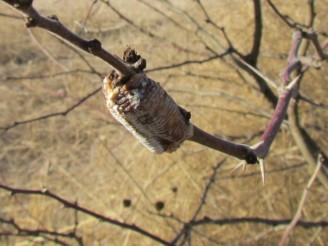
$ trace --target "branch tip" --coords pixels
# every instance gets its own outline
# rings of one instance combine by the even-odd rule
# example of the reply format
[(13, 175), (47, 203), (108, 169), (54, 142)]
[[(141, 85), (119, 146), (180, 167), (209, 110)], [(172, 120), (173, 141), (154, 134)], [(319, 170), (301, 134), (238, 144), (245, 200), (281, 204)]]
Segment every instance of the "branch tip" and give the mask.
[(296, 78), (291, 81), (286, 87), (287, 90), (289, 91), (293, 89), (295, 87), (299, 80), (301, 76), (301, 74), (299, 74)]

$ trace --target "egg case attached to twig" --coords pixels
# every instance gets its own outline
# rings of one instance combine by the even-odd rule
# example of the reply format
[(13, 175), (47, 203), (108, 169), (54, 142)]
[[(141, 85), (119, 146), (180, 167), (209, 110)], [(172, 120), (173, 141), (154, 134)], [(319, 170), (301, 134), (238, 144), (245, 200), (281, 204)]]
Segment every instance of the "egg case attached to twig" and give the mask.
[(175, 102), (159, 84), (146, 76), (142, 71), (147, 63), (133, 50), (129, 48), (125, 51), (123, 59), (134, 66), (137, 72), (127, 79), (121, 76), (115, 71), (104, 78), (103, 85), (103, 91), (106, 101), (106, 105), (113, 116), (117, 120), (124, 126), (145, 146), (151, 151), (157, 153), (172, 152), (178, 149), (184, 141), (193, 135), (193, 126), (190, 122), (190, 113), (176, 104)]

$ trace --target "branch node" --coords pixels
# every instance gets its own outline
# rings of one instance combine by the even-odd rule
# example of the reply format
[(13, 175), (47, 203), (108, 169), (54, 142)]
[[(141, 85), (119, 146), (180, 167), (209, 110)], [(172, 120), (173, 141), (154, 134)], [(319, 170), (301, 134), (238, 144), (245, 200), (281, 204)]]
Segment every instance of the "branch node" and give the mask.
[(301, 63), (304, 65), (312, 67), (316, 69), (320, 69), (322, 66), (322, 60), (319, 59), (315, 57), (310, 57), (302, 56), (299, 58)]
[(101, 42), (99, 40), (95, 39), (94, 39), (90, 41), (89, 40), (88, 49), (91, 54), (94, 54), (101, 50)]
[(145, 59), (144, 58), (140, 58), (138, 61), (133, 64), (133, 66), (138, 72), (142, 72), (146, 67), (146, 63), (147, 64)]
[(44, 194), (49, 194), (49, 193), (48, 189), (44, 188), (42, 188), (41, 192)]
[(28, 17), (26, 17), (25, 20), (25, 24), (27, 28), (35, 27), (37, 26), (37, 22), (34, 18)]
[(249, 151), (246, 153), (245, 160), (247, 163), (248, 164), (256, 164), (258, 161), (258, 159), (256, 155), (253, 151)]
[(12, 5), (15, 8), (19, 10), (23, 10), (26, 9), (32, 5), (33, 1), (34, 0), (15, 0)]
[(50, 15), (52, 16), (48, 16), (49, 19), (59, 22), (59, 18), (55, 15)]

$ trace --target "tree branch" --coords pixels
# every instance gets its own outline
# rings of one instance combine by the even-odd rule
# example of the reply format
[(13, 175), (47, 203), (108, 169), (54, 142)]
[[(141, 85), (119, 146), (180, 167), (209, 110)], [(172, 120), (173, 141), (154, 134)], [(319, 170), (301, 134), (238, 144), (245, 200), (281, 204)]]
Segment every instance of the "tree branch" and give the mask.
[[(249, 165), (257, 162), (257, 160), (263, 160), (268, 154), (273, 141), (274, 140), (287, 113), (288, 106), (294, 91), (298, 89), (296, 86), (301, 77), (299, 76), (292, 81), (291, 74), (303, 66), (298, 57), (298, 52), (302, 38), (302, 31), (295, 31), (293, 35), (291, 47), (288, 59), (288, 64), (281, 76), (282, 86), (276, 107), (271, 119), (268, 124), (263, 134), (260, 139), (260, 142), (252, 147), (233, 143), (211, 135), (203, 131), (196, 127), (194, 127), (194, 135), (189, 140), (199, 143), (227, 154), (246, 161)], [(264, 181), (264, 165), (263, 161), (260, 161), (263, 181)], [(324, 59), (327, 57), (321, 57)]]
[(38, 27), (47, 30), (52, 33), (67, 41), (77, 47), (83, 50), (100, 58), (109, 64), (117, 70), (123, 75), (128, 77), (134, 74), (135, 72), (133, 68), (118, 57), (113, 55), (109, 52), (105, 50), (101, 47), (101, 42), (96, 39), (90, 40), (86, 40), (77, 35), (66, 28), (63, 24), (59, 22), (58, 18), (54, 16), (52, 17), (45, 17), (39, 14), (37, 10), (36, 11), (32, 5), (33, 0), (1, 0), (4, 2), (15, 8), (23, 14), (25, 18), (27, 27)]
[[(267, 0), (267, 1), (269, 5), (277, 16), (289, 27), (292, 28), (296, 28), (298, 29), (305, 28), (308, 27), (304, 25), (296, 22), (293, 20), (287, 15), (282, 14), (276, 6), (271, 0)], [(311, 2), (313, 1), (309, 1), (307, 2)]]
[(19, 224), (12, 219), (7, 220), (9, 219), (0, 218), (0, 224), (6, 224), (12, 226), (18, 232), (0, 232), (0, 236), (4, 235), (8, 236), (9, 235), (30, 236), (37, 237), (42, 236), (42, 237), (46, 236), (46, 235), (55, 237), (66, 238), (74, 240), (80, 245), (82, 246), (83, 242), (82, 238), (77, 236), (75, 231), (67, 233), (63, 233), (55, 231), (52, 231), (44, 229), (29, 229), (21, 227)]
[[(192, 227), (190, 225), (194, 222), (206, 203), (206, 200), (210, 190), (212, 186), (215, 182), (217, 174), (219, 169), (222, 165), (225, 162), (226, 158), (224, 158), (218, 162), (213, 168), (213, 171), (205, 188), (200, 200), (200, 203), (194, 213), (192, 217), (188, 223), (184, 223), (184, 226), (176, 236), (172, 241), (171, 239), (171, 245), (176, 245), (176, 244), (184, 234), (184, 239), (182, 240), (185, 240), (190, 237)], [(184, 242), (181, 242), (180, 245), (184, 245)]]
[(249, 146), (241, 144), (237, 144), (212, 135), (202, 130), (195, 126), (194, 125), (193, 135), (189, 140), (206, 146), (224, 153), (242, 160), (247, 160), (245, 161), (249, 164), (255, 164), (257, 161), (257, 157), (256, 155)]
[(168, 242), (153, 234), (133, 224), (124, 223), (112, 218), (106, 216), (83, 207), (79, 205), (75, 202), (71, 202), (62, 197), (59, 196), (46, 189), (38, 190), (26, 189), (22, 189), (14, 188), (0, 183), (0, 189), (9, 191), (11, 195), (21, 194), (28, 195), (33, 195), (44, 196), (57, 201), (65, 206), (65, 207), (70, 208), (83, 213), (90, 216), (98, 219), (104, 222), (123, 228), (128, 229), (147, 237), (155, 241), (164, 245), (168, 245)]
[(22, 125), (30, 123), (47, 119), (54, 117), (61, 116), (65, 117), (68, 114), (79, 106), (84, 102), (96, 94), (101, 90), (101, 87), (99, 87), (93, 91), (82, 98), (76, 103), (71, 106), (67, 109), (65, 111), (48, 114), (44, 115), (34, 118), (26, 120), (18, 121), (17, 121), (10, 125), (4, 127), (0, 127), (0, 130), (7, 131), (20, 125)]
[(261, 0), (253, 0), (254, 10), (254, 21), (255, 25), (253, 37), (253, 45), (251, 50), (249, 54), (245, 57), (245, 61), (251, 65), (251, 66), (256, 67), (257, 65), (257, 61), (260, 51), (262, 36), (262, 17), (261, 4)]
[[(247, 217), (235, 218), (219, 219), (215, 219), (207, 217), (205, 217), (202, 219), (194, 221), (192, 225), (195, 226), (210, 224), (222, 225), (233, 224), (247, 223), (260, 224), (268, 225), (272, 226), (287, 225), (291, 222), (291, 219), (283, 219), (279, 220), (277, 219), (273, 219), (254, 217)], [(297, 226), (304, 227), (302, 228), (321, 227), (328, 227), (328, 221), (320, 221), (316, 222), (304, 221), (298, 221), (298, 222)]]
[[(300, 125), (298, 117), (298, 101), (293, 98), (289, 106), (288, 110), (289, 128), (294, 139), (302, 155), (309, 165), (311, 171), (314, 170), (316, 162), (314, 155), (318, 155), (318, 151), (321, 151), (323, 158), (327, 160), (327, 158), (324, 152), (322, 152), (316, 142), (312, 140), (308, 134)], [(319, 174), (318, 178), (323, 186), (328, 190), (328, 165), (327, 163), (321, 168), (321, 172)]]
[(290, 74), (296, 69), (300, 67), (300, 63), (297, 59), (296, 56), (301, 40), (301, 32), (296, 32), (293, 39), (288, 65), (282, 76), (282, 85), (283, 87), (280, 93), (277, 106), (268, 125), (261, 138), (261, 142), (252, 148), (248, 146), (235, 144), (208, 134), (194, 126), (194, 136), (188, 140), (197, 142), (230, 155), (243, 160), (250, 164), (256, 163), (257, 158), (262, 159), (266, 157), (273, 141), (280, 128), (282, 122), (285, 117), (289, 102), (295, 85), (298, 81), (298, 79), (294, 80), (290, 85), (291, 79)]
[(289, 235), (293, 229), (297, 224), (301, 218), (302, 216), (302, 211), (304, 207), (308, 193), (320, 171), (320, 169), (323, 165), (324, 161), (324, 159), (321, 154), (319, 154), (317, 164), (317, 166), (306, 186), (304, 190), (300, 201), (296, 212), (293, 218), (284, 232), (284, 233), (280, 241), (279, 246), (284, 246)]

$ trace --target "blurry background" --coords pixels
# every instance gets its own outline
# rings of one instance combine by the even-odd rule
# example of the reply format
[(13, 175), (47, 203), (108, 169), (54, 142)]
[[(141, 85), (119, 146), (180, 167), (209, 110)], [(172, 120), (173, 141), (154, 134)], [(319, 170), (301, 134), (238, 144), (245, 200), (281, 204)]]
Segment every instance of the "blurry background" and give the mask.
[[(216, 220), (247, 217), (274, 220), (290, 219), (294, 215), (304, 188), (312, 173), (288, 129), (288, 124), (284, 124), (272, 147), (266, 162), (267, 172), (265, 187), (262, 183), (258, 165), (248, 166), (245, 172), (230, 172), (240, 161), (195, 143), (187, 142), (175, 153), (158, 155), (150, 153), (124, 128), (116, 122), (106, 109), (100, 87), (104, 76), (112, 70), (109, 66), (97, 58), (72, 48), (43, 30), (37, 28), (27, 30), (19, 14), (1, 1), (0, 8), (0, 112), (0, 183), (27, 189), (39, 189), (46, 188), (70, 201), (77, 201), (79, 205), (126, 223), (135, 224), (167, 241), (173, 240), (190, 220), (207, 217)], [(147, 74), (162, 85), (179, 105), (191, 112), (193, 123), (206, 131), (240, 143), (256, 144), (273, 110), (272, 105), (260, 90), (254, 78), (235, 64), (229, 54), (222, 56), (230, 47), (220, 27), (224, 27), (225, 33), (235, 49), (242, 54), (248, 54), (252, 48), (254, 27), (254, 2), (240, 0), (172, 1), (160, 0), (100, 1), (36, 0), (33, 5), (43, 15), (55, 15), (71, 30), (88, 39), (97, 38), (108, 51), (120, 56), (127, 46), (134, 48), (147, 60)], [(48, 198), (38, 196), (18, 195), (10, 197), (8, 192), (0, 189), (0, 219), (12, 219), (23, 228), (42, 229), (67, 233), (76, 229), (76, 235), (82, 237), (84, 245), (157, 245), (154, 241), (140, 234), (101, 221), (68, 208)], [(194, 245), (277, 245), (286, 226), (248, 222), (229, 224), (202, 223), (193, 226), (188, 237), (180, 236), (179, 243)], [(279, 74), (285, 69), (293, 31), (274, 12), (267, 1), (262, 1), (263, 32), (257, 66), (261, 72), (279, 83)], [(325, 110), (300, 101), (299, 122), (325, 152), (328, 146), (328, 114)], [(0, 223), (0, 245), (77, 245), (75, 238), (54, 237), (50, 235), (36, 236), (14, 236), (18, 233), (11, 224)], [(301, 86), (301, 93), (314, 101), (327, 105), (328, 76), (326, 64), (322, 69), (307, 71)], [(303, 212), (303, 221), (328, 221), (328, 193), (319, 181), (312, 188)], [(290, 237), (289, 245), (325, 245), (328, 240), (328, 228), (315, 226), (310, 228), (296, 227)], [(291, 21), (306, 25), (309, 17), (309, 5), (307, 0), (275, 1), (274, 4), (283, 15), (288, 15)], [(316, 17), (313, 30), (320, 32), (320, 40), (327, 38), (328, 13), (328, 0), (315, 1)], [(50, 117), (51, 114), (64, 112), (75, 105), (74, 109), (66, 114)], [(33, 120), (43, 116), (47, 119)]]

